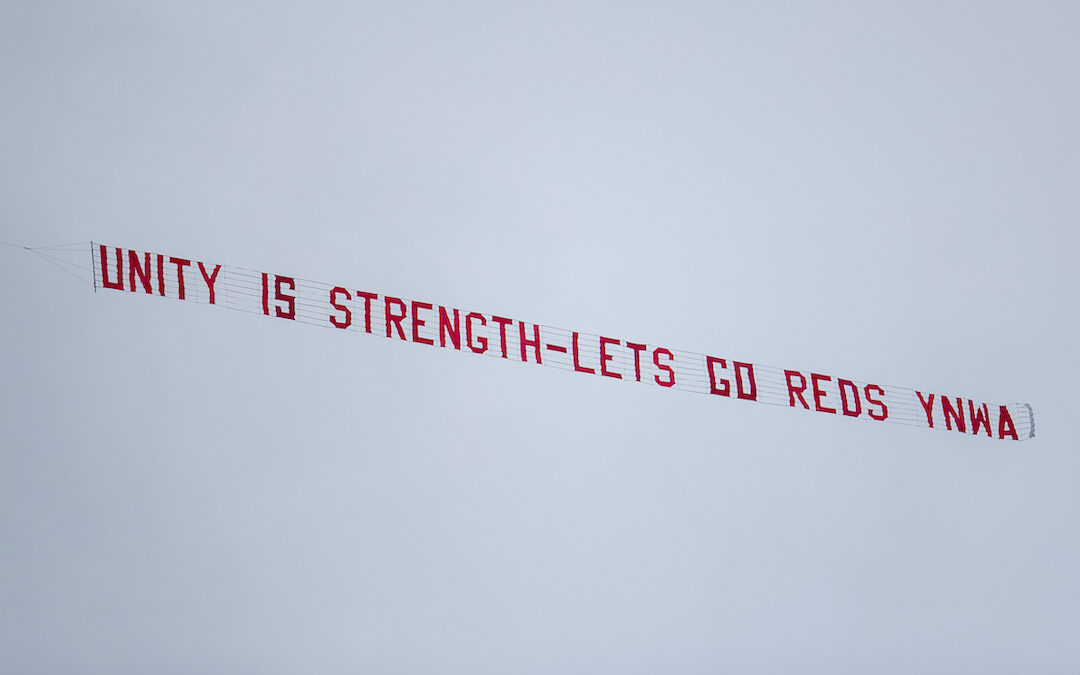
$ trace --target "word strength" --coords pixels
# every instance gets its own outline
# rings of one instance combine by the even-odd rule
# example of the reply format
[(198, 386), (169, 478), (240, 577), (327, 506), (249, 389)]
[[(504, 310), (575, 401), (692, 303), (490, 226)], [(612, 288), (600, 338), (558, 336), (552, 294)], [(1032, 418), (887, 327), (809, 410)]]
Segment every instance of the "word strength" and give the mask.
[(91, 244), (96, 288), (210, 304), (296, 322), (373, 335), (392, 340), (562, 369), (572, 372), (743, 401), (781, 406), (843, 418), (903, 424), (1000, 439), (1019, 440), (1034, 436), (1034, 419), (1030, 405), (993, 403), (975, 398), (927, 392), (805, 370), (769, 366), (716, 353), (691, 352), (635, 339), (586, 333), (367, 290), (143, 251)]

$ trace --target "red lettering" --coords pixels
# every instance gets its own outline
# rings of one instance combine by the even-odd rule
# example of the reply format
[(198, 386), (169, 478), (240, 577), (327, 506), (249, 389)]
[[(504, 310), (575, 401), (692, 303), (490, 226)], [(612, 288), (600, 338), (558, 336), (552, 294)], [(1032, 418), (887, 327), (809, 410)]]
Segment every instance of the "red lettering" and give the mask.
[(987, 404), (983, 403), (981, 408), (976, 408), (972, 400), (968, 399), (968, 404), (970, 416), (973, 429), (973, 435), (978, 435), (980, 427), (985, 427), (987, 437), (992, 437), (990, 421), (990, 417)]
[(726, 369), (727, 365), (726, 360), (719, 358), (706, 355), (706, 363), (710, 386), (710, 393), (727, 397), (730, 396), (730, 384), (728, 380), (724, 379), (718, 380), (721, 386), (717, 386), (717, 380), (714, 368), (715, 364), (719, 364), (721, 368)]
[(536, 363), (542, 364), (540, 346), (540, 334), (539, 325), (533, 324), (533, 340), (527, 340), (525, 329), (525, 324), (519, 321), (519, 338), (521, 357), (522, 362), (528, 362), (527, 353), (527, 346), (533, 346), (535, 353)]
[(929, 428), (934, 428), (934, 423), (932, 413), (932, 408), (935, 395), (931, 393), (929, 396), (929, 400), (924, 399), (920, 391), (916, 391), (918, 397), (924, 409), (927, 419)]
[(157, 276), (159, 293), (163, 298), (165, 295), (164, 261), (164, 254), (156, 254), (157, 268)]
[(952, 403), (949, 398), (941, 395), (940, 399), (947, 430), (952, 430), (954, 421), (956, 425), (959, 432), (966, 432), (966, 425), (963, 412), (963, 400), (959, 397), (956, 398), (957, 408), (954, 409)]
[(151, 265), (150, 252), (144, 253), (144, 263), (140, 264), (138, 254), (132, 250), (128, 250), (129, 266), (129, 283), (131, 292), (135, 292), (136, 288), (135, 279), (137, 274), (146, 294), (153, 294), (153, 289), (151, 281), (152, 272)]
[(289, 289), (295, 291), (295, 280), (290, 277), (275, 275), (275, 299), (279, 302), (284, 301), (288, 307), (287, 311), (282, 309), (280, 306), (275, 306), (275, 315), (280, 318), (295, 320), (295, 297), (284, 293), (282, 289), (282, 285), (288, 285)]
[(811, 373), (811, 382), (816, 411), (836, 414), (836, 409), (827, 407), (822, 404), (822, 400), (826, 397), (827, 393), (819, 387), (819, 383), (823, 381), (831, 381), (831, 376), (822, 375), (815, 373)]
[(344, 319), (340, 320), (333, 314), (329, 315), (329, 319), (332, 325), (341, 329), (347, 329), (351, 324), (352, 318), (350, 308), (338, 303), (337, 296), (340, 294), (344, 294), (346, 300), (351, 300), (351, 294), (341, 286), (333, 288), (330, 292), (330, 304), (339, 311), (344, 312)]
[[(869, 384), (864, 387), (864, 394), (868, 402), (868, 414), (872, 419), (880, 421), (887, 419), (888, 415), (888, 410), (886, 405), (883, 400), (885, 395), (884, 391), (879, 385)], [(869, 406), (874, 405), (880, 406), (881, 410), (877, 413)], [(871, 396), (871, 390), (876, 390), (877, 394), (880, 398), (876, 399)]]
[(169, 262), (175, 265), (177, 269), (178, 297), (181, 301), (185, 299), (185, 286), (183, 272), (183, 268), (191, 265), (190, 260), (184, 259), (182, 258), (170, 257)]
[[(737, 395), (739, 399), (756, 401), (757, 396), (756, 381), (752, 364), (732, 361), (736, 377)], [(743, 373), (745, 372), (748, 379), (748, 388), (744, 386), (744, 382)]]
[(117, 270), (117, 277), (115, 282), (109, 280), (108, 275), (108, 262), (106, 248), (103, 244), (99, 248), (103, 287), (109, 289), (124, 290), (122, 281), (123, 277), (123, 265), (122, 250), (119, 248), (115, 248), (115, 255)]
[(261, 273), (261, 294), (262, 308), (264, 315), (269, 315), (268, 300), (268, 273)]
[(999, 439), (1003, 439), (1008, 435), (1014, 440), (1019, 440), (1013, 421), (1006, 405), (1001, 405), (999, 412)]
[[(858, 417), (861, 413), (862, 407), (858, 387), (850, 380), (838, 378), (837, 380), (841, 401), (841, 406), (843, 414), (847, 416)], [(849, 408), (848, 390), (850, 390), (854, 403), (854, 408)]]
[(507, 350), (506, 327), (508, 324), (512, 323), (512, 319), (492, 315), (492, 321), (499, 324), (500, 337), (501, 341), (501, 352), (502, 358), (507, 358)]
[(636, 381), (641, 382), (640, 352), (646, 349), (646, 345), (642, 344), (626, 342), (626, 346), (632, 350), (634, 354), (634, 361)]
[(450, 319), (445, 307), (440, 306), (440, 317), (439, 321), (440, 347), (446, 347), (447, 343), (447, 336), (449, 336), (454, 348), (460, 350), (460, 334), (459, 309), (453, 309), (453, 323), (451, 324)]
[(607, 367), (607, 362), (613, 359), (612, 355), (607, 353), (607, 345), (620, 345), (620, 340), (616, 339), (608, 338), (600, 336), (599, 340), (600, 350), (600, 369), (602, 375), (618, 379), (622, 379), (621, 374), (613, 371), (609, 371)]
[[(384, 300), (385, 306), (384, 310), (386, 335), (387, 339), (392, 337), (391, 325), (395, 326), (401, 340), (407, 340), (401, 322), (407, 315), (407, 311), (405, 303), (401, 299), (391, 296), (385, 296)], [(395, 304), (399, 307), (400, 314), (391, 313), (391, 304)]]
[(433, 309), (433, 305), (425, 302), (411, 301), (412, 325), (412, 334), (413, 342), (429, 345), (434, 345), (434, 340), (430, 338), (424, 338), (419, 335), (419, 328), (427, 323), (418, 317), (418, 313), (420, 309), (425, 309), (429, 310)]
[(658, 385), (666, 387), (672, 387), (675, 383), (675, 375), (674, 371), (670, 366), (660, 363), (659, 358), (662, 353), (670, 360), (675, 360), (672, 352), (664, 348), (658, 348), (654, 350), (653, 357), (654, 365), (659, 369), (667, 372), (669, 376), (666, 381), (661, 380), (659, 376), (654, 376), (654, 379)]
[[(795, 407), (795, 399), (798, 399), (805, 409), (809, 410), (810, 408), (803, 396), (804, 393), (808, 386), (805, 378), (799, 371), (789, 370), (784, 370), (789, 396), (789, 403), (790, 407)], [(793, 379), (797, 377), (799, 381), (798, 387), (793, 383)]]
[(364, 298), (365, 316), (365, 333), (372, 333), (371, 308), (371, 303), (379, 297), (377, 293), (365, 292), (359, 290), (355, 292), (357, 298)]
[(474, 353), (481, 354), (487, 350), (488, 346), (488, 341), (486, 337), (478, 336), (476, 341), (478, 346), (473, 346), (473, 336), (472, 321), (477, 318), (482, 325), (486, 326), (486, 319), (480, 313), (470, 313), (466, 315), (465, 325), (466, 327), (466, 341), (469, 347)]
[(222, 266), (220, 265), (215, 266), (213, 273), (208, 275), (202, 262), (198, 262), (198, 266), (201, 272), (203, 278), (208, 287), (209, 299), (209, 304), (215, 304), (215, 292), (214, 285), (216, 281), (216, 278)]
[(578, 345), (579, 335), (577, 332), (572, 332), (572, 358), (575, 371), (579, 372), (583, 372), (591, 374), (595, 374), (595, 370), (587, 367), (581, 366), (579, 362), (579, 343)]

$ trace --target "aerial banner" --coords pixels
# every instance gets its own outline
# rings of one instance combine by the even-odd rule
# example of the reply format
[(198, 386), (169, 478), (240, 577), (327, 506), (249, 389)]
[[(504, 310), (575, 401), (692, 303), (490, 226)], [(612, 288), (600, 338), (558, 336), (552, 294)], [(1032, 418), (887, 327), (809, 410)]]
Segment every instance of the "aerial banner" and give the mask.
[(773, 367), (735, 357), (722, 352), (698, 353), (619, 336), (584, 333), (492, 314), (396, 296), (348, 285), (339, 285), (91, 242), (95, 288), (159, 296), (262, 314), (268, 317), (365, 334), (488, 357), (528, 363), (664, 389), (676, 389), (751, 403), (759, 403), (878, 423), (894, 423), (997, 439), (1020, 440), (1034, 437), (1034, 415), (1027, 403), (996, 403), (951, 393), (923, 391), (803, 369)]

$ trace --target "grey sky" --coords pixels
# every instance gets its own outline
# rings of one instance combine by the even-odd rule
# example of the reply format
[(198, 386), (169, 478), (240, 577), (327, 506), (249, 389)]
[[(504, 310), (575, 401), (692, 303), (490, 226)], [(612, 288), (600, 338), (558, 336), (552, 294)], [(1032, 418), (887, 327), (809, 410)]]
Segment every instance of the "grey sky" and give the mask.
[(1080, 550), (1074, 420), (1080, 92), (1074, 3), (723, 4), (200, 4), (12, 2), (0, 7), (0, 239), (29, 245), (93, 240), (373, 289), (562, 326), (891, 383), (1035, 405), (1039, 437), (1020, 444), (864, 423), (608, 382), (164, 300), (92, 291), (22, 250), (0, 248), (0, 349), (5, 355), (0, 414), (0, 667), (5, 672), (942, 672), (1075, 672), (1080, 665)]

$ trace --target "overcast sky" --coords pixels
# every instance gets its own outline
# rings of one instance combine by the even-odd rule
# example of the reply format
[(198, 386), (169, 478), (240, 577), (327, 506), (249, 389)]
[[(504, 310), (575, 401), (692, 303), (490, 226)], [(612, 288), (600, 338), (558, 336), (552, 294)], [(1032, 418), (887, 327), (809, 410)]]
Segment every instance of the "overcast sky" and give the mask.
[[(1080, 6), (1073, 3), (274, 3), (15, 2), (0, 4), (0, 240), (25, 246), (95, 241), (364, 288), (558, 326), (767, 363), (1035, 407), (1037, 438), (1018, 443), (846, 419), (565, 373), (142, 295), (98, 292), (22, 249), (0, 247), (0, 671), (26, 673), (658, 673), (1075, 673), (1080, 667), (1080, 468), (1075, 431), (1080, 145)], [(89, 267), (89, 246), (66, 258)]]

